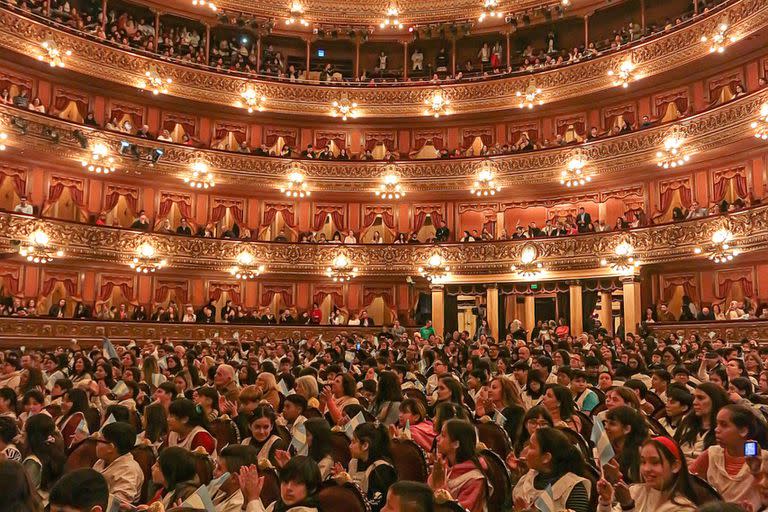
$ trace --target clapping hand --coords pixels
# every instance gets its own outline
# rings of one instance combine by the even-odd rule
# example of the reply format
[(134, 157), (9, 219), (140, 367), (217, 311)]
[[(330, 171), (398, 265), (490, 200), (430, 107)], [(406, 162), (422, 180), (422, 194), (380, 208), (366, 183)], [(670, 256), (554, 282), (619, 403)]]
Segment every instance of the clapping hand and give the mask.
[(249, 466), (243, 466), (237, 476), (246, 503), (259, 499), (264, 483), (264, 477), (259, 475), (257, 465), (251, 465)]
[(288, 451), (284, 450), (275, 450), (275, 461), (278, 467), (282, 469), (289, 461), (291, 457)]

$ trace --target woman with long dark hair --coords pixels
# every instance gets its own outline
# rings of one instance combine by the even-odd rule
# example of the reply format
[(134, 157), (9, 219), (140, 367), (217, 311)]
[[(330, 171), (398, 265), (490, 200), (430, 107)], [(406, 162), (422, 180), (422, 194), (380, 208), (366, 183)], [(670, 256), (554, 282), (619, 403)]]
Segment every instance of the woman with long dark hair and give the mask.
[(216, 450), (216, 439), (206, 430), (207, 422), (202, 407), (195, 405), (190, 399), (182, 398), (171, 402), (168, 412), (168, 427), (169, 431), (168, 440), (168, 446), (179, 446), (193, 451), (201, 446), (209, 455), (213, 455)]
[(372, 412), (378, 420), (388, 426), (397, 423), (399, 416), (399, 406), (403, 399), (401, 385), (396, 373), (389, 371), (383, 371), (378, 378), (378, 384), (376, 396), (373, 405)]
[(43, 508), (42, 504), (22, 464), (16, 461), (6, 460), (0, 461), (0, 495), (2, 498), (2, 510), (5, 512), (42, 512)]
[[(64, 393), (61, 404), (62, 416), (56, 420), (56, 426), (61, 433), (64, 441), (64, 445), (66, 449), (71, 449), (77, 432), (78, 427), (85, 418), (85, 414), (89, 407), (87, 394), (84, 390), (77, 388), (73, 388)], [(83, 432), (87, 436), (89, 432)]]
[(466, 421), (455, 419), (446, 422), (443, 426), (437, 441), (438, 456), (431, 474), (428, 479), (428, 483), (434, 490), (445, 489), (466, 509), (471, 512), (483, 512), (486, 508), (486, 503), (489, 495), (487, 478), (485, 473), (485, 469), (476, 452), (476, 433), (473, 425)]
[(276, 432), (276, 415), (273, 408), (266, 404), (261, 404), (254, 409), (250, 416), (249, 422), (250, 436), (245, 438), (241, 444), (253, 446), (258, 452), (258, 460), (268, 459), (274, 466), (278, 466), (276, 455), (277, 450), (287, 450), (286, 444)]
[(152, 482), (159, 487), (155, 496), (146, 503), (150, 504), (160, 500), (166, 508), (174, 507), (177, 502), (182, 502), (195, 492), (198, 486), (196, 481), (197, 475), (194, 456), (190, 451), (180, 447), (168, 447), (160, 453), (152, 468)]
[[(273, 502), (266, 506), (262, 503), (260, 495), (263, 487), (263, 483), (255, 466), (241, 468), (239, 475), (240, 487), (243, 492), (245, 509), (263, 512), (317, 512), (319, 505), (318, 494), (321, 481), (320, 472), (318, 466), (309, 456), (295, 456), (279, 471), (280, 491), (280, 496), (277, 501)], [(254, 501), (258, 504), (256, 508), (252, 507)]]
[(605, 468), (606, 473), (613, 472), (615, 477), (620, 477), (627, 483), (634, 483), (640, 480), (640, 457), (639, 448), (648, 436), (648, 428), (644, 417), (636, 410), (627, 406), (621, 406), (606, 412), (605, 430), (615, 453), (615, 458), (618, 465)]
[(66, 456), (63, 450), (56, 442), (55, 436), (56, 430), (54, 422), (50, 416), (43, 414), (36, 414), (28, 419), (25, 426), (26, 442), (24, 453), (26, 455), (22, 463), (29, 476), (34, 488), (45, 498), (50, 488), (63, 473)]
[[(389, 487), (397, 480), (397, 474), (392, 459), (389, 434), (384, 424), (362, 423), (355, 428), (350, 446), (351, 459), (349, 463), (348, 472), (351, 478), (361, 489), (364, 495), (369, 500), (373, 512), (379, 512), (384, 505)], [(343, 468), (337, 462), (334, 467), (334, 473), (338, 474)]]
[(675, 434), (675, 440), (680, 446), (686, 457), (693, 460), (710, 446), (716, 444), (715, 431), (717, 414), (729, 401), (727, 393), (719, 386), (708, 381), (699, 385), (693, 392), (693, 404), (691, 410), (682, 420)]
[(591, 483), (585, 476), (583, 456), (564, 433), (554, 428), (546, 427), (537, 429), (531, 437), (526, 462), (529, 469), (518, 481), (513, 490), (513, 498), (515, 505), (522, 504), (526, 506), (534, 502), (550, 485), (553, 490), (552, 499), (555, 505), (553, 510), (571, 509), (575, 512), (589, 512)]

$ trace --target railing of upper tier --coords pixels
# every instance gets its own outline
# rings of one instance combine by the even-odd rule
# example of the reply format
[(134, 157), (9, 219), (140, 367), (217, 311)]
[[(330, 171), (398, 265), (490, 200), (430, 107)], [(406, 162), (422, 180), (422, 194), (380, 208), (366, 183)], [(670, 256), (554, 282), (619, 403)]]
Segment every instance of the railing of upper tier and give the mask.
[[(210, 71), (235, 77), (254, 79), (283, 83), (292, 83), (317, 86), (327, 86), (376, 87), (429, 86), (437, 83), (429, 76), (413, 78), (407, 81), (393, 80), (374, 80), (361, 81), (346, 78), (340, 81), (326, 81), (304, 78), (292, 79), (259, 72), (240, 72), (209, 65), (192, 62), (179, 58), (163, 56), (157, 53), (111, 41), (86, 31), (82, 31), (48, 17), (18, 8), (9, 2), (0, 2), (0, 6), (62, 31), (115, 48), (151, 58), (158, 59), (196, 69)], [(685, 20), (669, 29), (657, 31), (638, 38), (615, 49), (607, 48), (588, 54), (575, 61), (565, 61), (561, 63), (529, 69), (511, 69), (496, 73), (486, 74), (478, 73), (458, 79), (448, 78), (437, 82), (450, 84), (502, 79), (512, 76), (532, 76), (539, 72), (555, 68), (563, 68), (585, 62), (597, 57), (609, 56), (620, 51), (626, 51), (644, 43), (685, 28), (699, 20), (713, 15), (735, 0), (727, 0), (706, 11), (694, 16), (689, 13), (683, 13)]]
[[(267, 111), (329, 116), (333, 100), (337, 102), (342, 94), (347, 93), (357, 102), (362, 116), (377, 117), (422, 116), (425, 101), (429, 101), (436, 86), (428, 87), (307, 87), (300, 84), (249, 80), (166, 62), (116, 48), (57, 29), (6, 9), (0, 11), (0, 48), (31, 56), (37, 52), (42, 41), (53, 38), (60, 47), (73, 50), (66, 66), (75, 71), (122, 84), (134, 85), (143, 80), (150, 65), (155, 66), (160, 76), (174, 80), (168, 92), (175, 96), (218, 105), (236, 106), (241, 100), (241, 94), (250, 82), (258, 94), (267, 98)], [(471, 113), (516, 108), (515, 93), (525, 91), (532, 81), (542, 90), (541, 97), (544, 102), (560, 101), (613, 87), (613, 79), (607, 71), (615, 71), (627, 59), (633, 60), (638, 74), (649, 76), (683, 67), (709, 54), (709, 48), (700, 38), (713, 34), (718, 24), (727, 19), (733, 33), (743, 38), (759, 31), (768, 23), (768, 5), (762, 0), (733, 0), (733, 2), (679, 29), (607, 56), (597, 58), (575, 66), (495, 80), (464, 84), (440, 84), (455, 113)]]
[[(404, 190), (430, 192), (467, 189), (486, 160), (492, 165), (497, 181), (504, 187), (551, 183), (558, 187), (560, 174), (578, 147), (595, 175), (594, 182), (617, 176), (626, 176), (627, 171), (653, 167), (655, 154), (660, 149), (673, 126), (678, 128), (688, 150), (700, 154), (751, 138), (750, 124), (768, 99), (768, 89), (761, 89), (725, 104), (675, 122), (575, 146), (568, 146), (487, 158), (467, 158), (452, 160), (399, 161), (396, 165)], [(297, 160), (192, 148), (183, 145), (154, 141), (77, 124), (29, 111), (0, 104), (0, 123), (10, 136), (6, 143), (10, 148), (17, 146), (34, 155), (52, 155), (59, 161), (80, 162), (87, 153), (72, 136), (60, 137), (58, 144), (52, 144), (47, 130), (52, 127), (67, 135), (79, 130), (93, 142), (99, 141), (109, 146), (114, 156), (120, 156), (123, 141), (140, 149), (141, 159), (135, 161), (128, 152), (117, 164), (117, 168), (170, 179), (184, 177), (195, 162), (205, 161), (216, 177), (217, 184), (252, 186), (257, 179), (260, 189), (271, 187), (276, 190), (282, 186), (291, 166)], [(385, 162), (300, 160), (301, 170), (313, 190), (346, 192), (361, 191), (371, 192), (378, 189)], [(147, 156), (155, 148), (163, 149), (163, 156), (151, 166)], [(13, 119), (24, 121), (25, 133), (21, 134)]]
[(666, 338), (671, 335), (676, 338), (680, 336), (687, 338), (694, 335), (698, 336), (701, 340), (721, 339), (731, 343), (739, 343), (742, 339), (755, 340), (763, 343), (768, 342), (768, 320), (759, 319), (755, 320), (696, 321), (692, 322), (657, 323), (646, 325), (657, 338)]
[(382, 332), (382, 327), (366, 327), (288, 324), (280, 325), (213, 324), (119, 321), (85, 320), (42, 318), (16, 318), (0, 317), (0, 349), (17, 348), (22, 345), (31, 348), (51, 348), (65, 344), (70, 345), (72, 338), (84, 345), (97, 342), (101, 347), (101, 341), (105, 336), (117, 344), (133, 340), (142, 343), (148, 340), (157, 341), (164, 338), (174, 341), (194, 341), (213, 340), (218, 336), (226, 340), (232, 340), (235, 334), (243, 341), (251, 341), (267, 336), (273, 339), (293, 339), (297, 341), (304, 338), (321, 336), (325, 339), (329, 340), (340, 334), (354, 334), (362, 336), (370, 336)]
[[(516, 276), (509, 268), (520, 263), (523, 251), (529, 247), (535, 250), (536, 261), (542, 263), (545, 273), (537, 279), (546, 280), (546, 271), (590, 271), (595, 277), (624, 274), (601, 266), (600, 258), (613, 255), (617, 245), (627, 242), (634, 248), (635, 257), (645, 265), (676, 261), (688, 261), (697, 257), (695, 249), (710, 242), (715, 231), (727, 228), (732, 234), (731, 246), (745, 253), (768, 248), (768, 204), (729, 214), (629, 230), (568, 236), (490, 242), (431, 244), (315, 244), (227, 240), (142, 232), (6, 213), (0, 213), (0, 249), (10, 255), (19, 248), (12, 241), (25, 241), (38, 229), (45, 231), (53, 245), (65, 250), (66, 257), (128, 265), (141, 244), (148, 243), (174, 268), (220, 271), (228, 271), (242, 251), (248, 250), (257, 262), (266, 264), (268, 274), (322, 275), (337, 255), (344, 254), (352, 265), (359, 267), (359, 275), (411, 276), (437, 252), (450, 267), (452, 281), (461, 282), (461, 275), (504, 275), (506, 281), (531, 281), (530, 277)], [(706, 259), (706, 253), (698, 256)]]

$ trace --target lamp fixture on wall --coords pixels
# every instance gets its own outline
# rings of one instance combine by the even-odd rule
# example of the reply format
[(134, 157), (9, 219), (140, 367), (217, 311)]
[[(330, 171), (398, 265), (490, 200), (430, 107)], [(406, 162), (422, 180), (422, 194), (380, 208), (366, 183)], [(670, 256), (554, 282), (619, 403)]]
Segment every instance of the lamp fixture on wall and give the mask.
[(295, 0), (291, 2), (288, 16), (285, 21), (286, 25), (300, 24), (305, 27), (309, 27), (309, 21), (304, 18), (304, 9), (301, 3)]
[(751, 123), (751, 127), (754, 132), (754, 136), (759, 139), (764, 140), (768, 140), (768, 103), (763, 103), (760, 108), (759, 116), (757, 120)]
[(289, 168), (289, 172), (286, 178), (286, 183), (280, 187), (280, 192), (291, 198), (303, 198), (312, 195), (299, 164), (294, 162)]
[(150, 243), (144, 242), (136, 249), (136, 255), (129, 264), (130, 268), (135, 270), (138, 273), (152, 273), (167, 266), (167, 260), (158, 257), (156, 250)]
[(716, 31), (709, 37), (705, 35), (701, 37), (701, 41), (710, 45), (709, 50), (710, 53), (723, 53), (727, 45), (736, 41), (736, 37), (728, 34), (729, 26), (727, 22), (722, 22), (717, 25)]
[(239, 101), (235, 104), (239, 107), (247, 109), (249, 114), (255, 111), (264, 111), (266, 100), (266, 96), (260, 95), (252, 84), (249, 84), (240, 94), (243, 101)]
[(511, 270), (522, 277), (529, 278), (534, 278), (539, 276), (543, 271), (543, 267), (542, 263), (537, 261), (538, 257), (538, 249), (532, 245), (525, 245), (521, 252), (520, 261), (517, 265), (512, 265)]
[(51, 67), (65, 67), (64, 58), (72, 55), (72, 51), (68, 49), (64, 50), (60, 48), (56, 42), (52, 40), (46, 40), (41, 43), (42, 52), (38, 56), (38, 61), (47, 61)]
[(334, 117), (341, 117), (343, 121), (347, 121), (348, 117), (357, 118), (359, 114), (357, 102), (351, 101), (348, 97), (344, 96), (339, 100), (333, 100), (331, 114)]
[(426, 107), (424, 111), (424, 115), (430, 115), (438, 119), (442, 115), (449, 115), (450, 113), (448, 109), (450, 101), (442, 90), (438, 89), (433, 91), (428, 98), (424, 100)]
[(54, 261), (55, 257), (64, 257), (64, 251), (60, 249), (56, 250), (51, 246), (50, 239), (46, 232), (41, 229), (37, 229), (29, 235), (27, 244), (19, 246), (19, 254), (31, 263), (40, 264), (45, 264)]
[(734, 235), (728, 228), (722, 228), (717, 230), (712, 234), (710, 243), (708, 248), (696, 247), (693, 253), (700, 254), (706, 252), (708, 259), (718, 264), (728, 262), (740, 254), (740, 250), (733, 247), (732, 241)]
[(375, 195), (380, 198), (389, 200), (394, 199), (399, 199), (405, 196), (405, 192), (400, 183), (400, 179), (394, 168), (389, 168), (382, 177), (382, 182), (379, 187), (375, 192)]
[(215, 187), (215, 179), (208, 166), (205, 162), (198, 161), (191, 164), (191, 171), (189, 176), (184, 177), (184, 182), (190, 185), (190, 187), (198, 189), (207, 189)]
[(338, 254), (333, 260), (330, 266), (326, 270), (326, 275), (334, 280), (334, 282), (347, 282), (357, 276), (359, 270), (358, 267), (353, 266), (351, 262), (347, 256), (343, 254)]
[(230, 270), (231, 275), (240, 280), (250, 280), (254, 279), (260, 275), (265, 271), (265, 265), (256, 263), (256, 260), (252, 253), (244, 251), (237, 255), (236, 260), (237, 265), (233, 266)]
[(622, 241), (615, 247), (612, 255), (602, 258), (600, 262), (601, 266), (611, 266), (616, 272), (623, 273), (630, 273), (640, 266), (640, 262), (634, 257), (634, 248), (628, 241)]
[(433, 253), (428, 259), (424, 266), (417, 269), (419, 273), (430, 282), (436, 284), (444, 281), (448, 276), (450, 269), (446, 264), (445, 259), (438, 253)]
[(684, 134), (679, 127), (674, 127), (665, 139), (663, 148), (656, 153), (657, 165), (665, 169), (680, 167), (689, 161), (691, 157), (684, 151)]
[(162, 77), (155, 65), (150, 65), (148, 70), (145, 73), (145, 78), (140, 80), (138, 83), (138, 88), (145, 90), (150, 91), (155, 95), (164, 94), (168, 94), (168, 88), (172, 83), (172, 79)]
[(560, 183), (568, 187), (576, 187), (584, 185), (592, 180), (585, 169), (587, 164), (586, 157), (581, 154), (575, 154), (568, 162), (566, 168), (561, 172)]
[(502, 187), (494, 178), (494, 174), (492, 166), (487, 162), (485, 162), (479, 171), (470, 189), (470, 193), (479, 197), (483, 197), (492, 196), (501, 191)]
[(532, 109), (536, 105), (543, 105), (543, 101), (541, 98), (542, 90), (536, 86), (532, 81), (527, 87), (525, 91), (517, 91), (516, 96), (518, 99), (518, 104), (519, 108), (525, 108)]
[(607, 71), (608, 76), (613, 78), (613, 86), (620, 86), (627, 89), (630, 83), (637, 78), (634, 74), (635, 67), (631, 59), (625, 59), (616, 71), (612, 70)]

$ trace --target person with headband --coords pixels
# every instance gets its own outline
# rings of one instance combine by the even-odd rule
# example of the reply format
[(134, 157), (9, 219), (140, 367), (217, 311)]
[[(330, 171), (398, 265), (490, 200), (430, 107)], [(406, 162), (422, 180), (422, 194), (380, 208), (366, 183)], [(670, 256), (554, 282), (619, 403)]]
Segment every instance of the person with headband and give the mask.
[(597, 487), (599, 498), (598, 512), (622, 511), (627, 512), (682, 512), (696, 510), (696, 497), (683, 453), (675, 441), (665, 436), (659, 436), (647, 440), (640, 449), (640, 472), (643, 483), (628, 485), (621, 480), (614, 485), (604, 479), (598, 480)]

